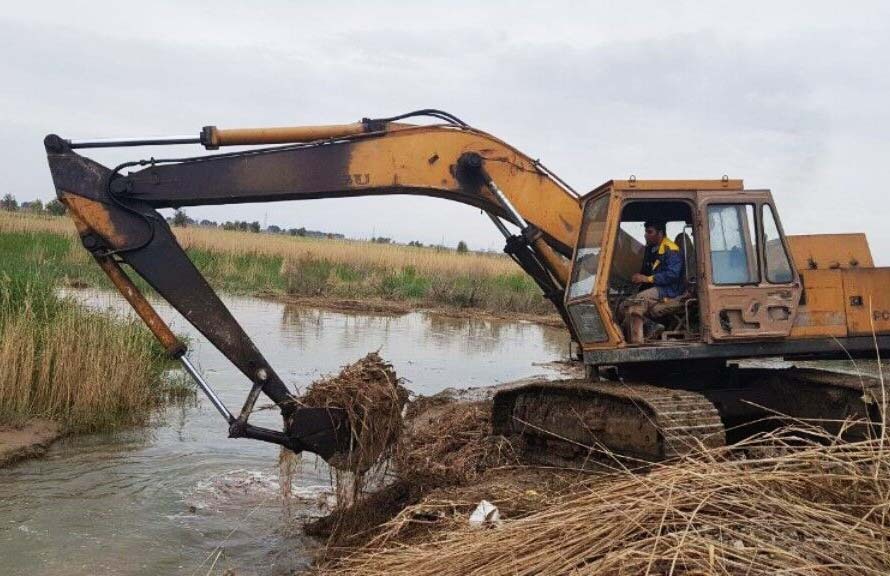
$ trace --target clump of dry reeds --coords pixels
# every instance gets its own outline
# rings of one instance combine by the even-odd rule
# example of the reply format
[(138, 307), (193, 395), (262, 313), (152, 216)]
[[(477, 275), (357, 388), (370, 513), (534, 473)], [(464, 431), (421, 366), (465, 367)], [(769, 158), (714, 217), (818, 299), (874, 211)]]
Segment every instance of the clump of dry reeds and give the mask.
[[(309, 407), (319, 407), (344, 410), (350, 430), (350, 443), (348, 451), (329, 459), (337, 506), (328, 516), (309, 525), (306, 532), (327, 536), (330, 542), (346, 540), (366, 526), (385, 521), (387, 517), (377, 517), (378, 503), (373, 498), (382, 499), (382, 495), (366, 494), (369, 484), (378, 485), (383, 481), (390, 458), (403, 430), (403, 409), (408, 399), (408, 391), (402, 385), (391, 364), (384, 361), (377, 352), (372, 352), (359, 360), (346, 366), (336, 375), (313, 382), (299, 399), (300, 404)], [(391, 503), (395, 498), (385, 497)]]
[[(438, 514), (446, 508), (453, 513), (471, 504), (455, 502), (461, 498), (448, 496), (445, 503), (434, 496), (428, 501), (427, 496), (449, 487), (480, 483), (482, 476), (486, 471), (517, 462), (517, 458), (506, 439), (491, 434), (490, 402), (458, 403), (433, 397), (420, 399), (410, 404), (405, 431), (391, 452), (386, 478), (377, 475), (378, 489), (363, 494), (358, 498), (347, 498), (329, 515), (303, 526), (307, 534), (325, 537), (328, 543), (324, 555), (329, 560), (350, 547), (371, 545), (398, 533), (401, 537), (412, 531), (418, 517), (425, 517), (431, 507)], [(492, 498), (491, 490), (516, 497), (516, 483), (496, 484), (484, 482), (484, 497)], [(337, 482), (338, 499), (344, 490)], [(437, 516), (437, 529), (443, 518)]]
[(384, 361), (377, 352), (372, 352), (361, 359), (343, 368), (336, 376), (317, 380), (310, 385), (299, 399), (300, 404), (309, 407), (336, 408), (344, 411), (350, 428), (350, 444), (348, 453), (335, 456), (329, 463), (336, 469), (352, 471), (360, 475), (370, 470), (388, 457), (402, 433), (402, 410), (408, 399), (408, 391), (402, 385), (391, 364)]
[(491, 434), (491, 402), (474, 402), (470, 403), (453, 403), (440, 407), (434, 407), (417, 416), (412, 422), (412, 427), (394, 452), (394, 465), (397, 476), (413, 483), (429, 487), (468, 483), (476, 479), (483, 471), (499, 466), (517, 463), (518, 459), (510, 444), (504, 437)]
[(890, 569), (890, 451), (882, 438), (849, 444), (823, 435), (814, 440), (820, 431), (787, 428), (728, 448), (704, 450), (673, 463), (661, 465), (644, 474), (626, 471), (589, 480), (576, 495), (523, 518), (507, 522), (500, 528), (481, 531), (458, 527), (429, 542), (366, 548), (340, 561), (325, 573), (374, 575), (553, 574), (886, 574)]

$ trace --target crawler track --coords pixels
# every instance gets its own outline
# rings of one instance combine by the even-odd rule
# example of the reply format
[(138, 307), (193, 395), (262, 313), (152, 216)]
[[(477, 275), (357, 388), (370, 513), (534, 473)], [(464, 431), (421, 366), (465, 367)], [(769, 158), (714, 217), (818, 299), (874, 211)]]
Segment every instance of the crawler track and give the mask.
[(681, 456), (699, 447), (716, 447), (726, 444), (727, 434), (724, 425), (731, 426), (732, 435), (745, 435), (789, 421), (804, 421), (821, 426), (833, 434), (842, 433), (854, 440), (874, 433), (878, 428), (864, 424), (868, 421), (879, 426), (888, 419), (882, 404), (890, 402), (890, 390), (884, 390), (877, 378), (812, 369), (756, 369), (729, 369), (695, 379), (700, 391), (664, 387), (638, 382), (592, 382), (580, 379), (520, 384), (500, 390), (494, 397), (492, 420), (494, 432), (511, 438), (529, 460), (558, 464), (582, 461), (597, 453), (609, 452), (652, 462)]
[(699, 446), (719, 446), (725, 443), (724, 429), (718, 411), (707, 398), (695, 392), (668, 389), (640, 383), (589, 382), (584, 380), (563, 380), (551, 382), (518, 386), (499, 391), (494, 398), (493, 415), (494, 431), (519, 442), (529, 457), (544, 461), (577, 459), (590, 453), (590, 449), (604, 450), (650, 461), (669, 459), (683, 454)]

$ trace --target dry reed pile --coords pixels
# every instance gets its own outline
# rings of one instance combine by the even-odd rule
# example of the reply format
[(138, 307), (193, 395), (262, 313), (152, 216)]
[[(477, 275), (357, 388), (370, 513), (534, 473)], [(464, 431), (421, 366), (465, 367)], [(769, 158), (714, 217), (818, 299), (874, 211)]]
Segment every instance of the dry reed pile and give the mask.
[[(403, 431), (403, 409), (408, 399), (408, 392), (401, 383), (392, 366), (381, 358), (377, 352), (371, 352), (361, 359), (343, 368), (338, 375), (314, 381), (299, 399), (300, 404), (309, 407), (319, 407), (343, 410), (350, 428), (350, 445), (348, 453), (335, 455), (329, 461), (337, 505), (328, 516), (315, 522), (308, 527), (307, 532), (327, 536), (330, 542), (344, 540), (377, 520), (372, 511), (378, 507), (367, 503), (367, 489), (369, 485), (377, 485), (383, 481), (392, 452)], [(283, 482), (289, 485), (291, 481), (288, 476)]]
[(518, 520), (507, 520), (501, 528), (471, 531), (465, 524), (434, 535), (423, 543), (384, 542), (383, 546), (366, 547), (326, 568), (325, 574), (451, 575), (626, 574), (886, 574), (890, 569), (890, 445), (880, 439), (848, 444), (825, 437), (816, 442), (792, 428), (755, 438), (733, 447), (704, 451), (677, 462), (659, 466), (644, 474), (626, 471), (592, 479), (582, 485), (576, 495)]
[(395, 373), (391, 364), (384, 361), (377, 352), (371, 352), (361, 359), (345, 367), (335, 376), (313, 382), (299, 399), (300, 404), (309, 407), (334, 408), (344, 410), (350, 429), (350, 448), (348, 453), (336, 456), (330, 463), (335, 469), (354, 471), (358, 478), (387, 458), (402, 433), (402, 410), (408, 399), (408, 393)]
[[(351, 547), (377, 545), (382, 539), (389, 540), (398, 535), (402, 542), (410, 534), (415, 534), (418, 517), (423, 524), (431, 513), (440, 521), (459, 515), (469, 506), (473, 506), (483, 497), (499, 499), (491, 491), (501, 495), (501, 501), (515, 511), (528, 505), (529, 497), (536, 499), (537, 493), (517, 489), (517, 482), (493, 483), (481, 479), (485, 472), (518, 461), (506, 439), (490, 433), (490, 402), (462, 403), (442, 403), (423, 398), (409, 405), (408, 421), (403, 434), (393, 449), (385, 474), (376, 478), (378, 486), (385, 483), (384, 487), (361, 494), (358, 498), (348, 499), (328, 516), (311, 522), (304, 527), (306, 533), (327, 538), (326, 559), (332, 559)], [(465, 485), (478, 485), (485, 493), (462, 489), (459, 493), (447, 494), (448, 488)]]
[(393, 460), (395, 472), (398, 477), (415, 485), (430, 487), (466, 484), (476, 480), (483, 471), (500, 466), (518, 463), (518, 459), (509, 442), (501, 436), (493, 435), (491, 431), (491, 402), (475, 402), (471, 403), (454, 403), (425, 411), (415, 418), (409, 431), (395, 450)]

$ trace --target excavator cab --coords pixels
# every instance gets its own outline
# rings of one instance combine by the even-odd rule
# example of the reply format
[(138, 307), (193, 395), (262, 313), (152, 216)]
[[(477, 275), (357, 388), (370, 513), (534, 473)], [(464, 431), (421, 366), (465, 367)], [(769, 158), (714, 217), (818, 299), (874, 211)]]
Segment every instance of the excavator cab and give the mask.
[[(564, 302), (588, 364), (622, 364), (628, 362), (656, 362), (685, 358), (690, 349), (725, 342), (789, 337), (801, 293), (801, 283), (776, 214), (770, 192), (744, 190), (741, 180), (643, 181), (609, 181), (582, 198), (582, 221)], [(665, 298), (647, 314), (666, 328), (655, 337), (633, 335), (621, 306), (636, 295), (639, 287), (630, 280), (640, 270), (644, 255), (643, 222), (656, 220), (666, 223), (666, 236), (676, 247), (682, 259), (681, 292), (676, 298)]]

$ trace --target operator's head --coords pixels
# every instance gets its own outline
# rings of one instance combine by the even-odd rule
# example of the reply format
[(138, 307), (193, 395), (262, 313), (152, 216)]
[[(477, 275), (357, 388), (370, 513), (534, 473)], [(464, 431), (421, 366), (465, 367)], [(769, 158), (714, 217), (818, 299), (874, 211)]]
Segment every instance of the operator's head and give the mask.
[(649, 246), (658, 246), (666, 236), (666, 225), (664, 221), (648, 221), (644, 223), (645, 233), (644, 233), (646, 244)]

